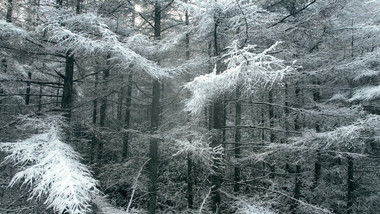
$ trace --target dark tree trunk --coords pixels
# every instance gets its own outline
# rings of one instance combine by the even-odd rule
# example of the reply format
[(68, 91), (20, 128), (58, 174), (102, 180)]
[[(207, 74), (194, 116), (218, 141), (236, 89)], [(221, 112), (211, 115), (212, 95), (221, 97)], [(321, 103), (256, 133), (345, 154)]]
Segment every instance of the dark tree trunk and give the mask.
[[(221, 145), (223, 139), (222, 138), (222, 131), (221, 129), (223, 125), (223, 116), (222, 118), (223, 110), (223, 103), (221, 99), (219, 99), (214, 102), (213, 107), (213, 128), (215, 132), (212, 140), (211, 147), (215, 148)], [(219, 168), (220, 164), (218, 160), (221, 157), (216, 157), (215, 161), (214, 162), (214, 168), (213, 166), (214, 173), (211, 177), (212, 187), (212, 212), (217, 213), (221, 213), (220, 207), (221, 199), (220, 192), (219, 190), (221, 186), (222, 178), (221, 173)]]
[[(27, 85), (25, 99), (25, 105), (29, 105), (30, 103), (30, 96), (31, 88), (31, 84), (28, 80)], [(32, 73), (30, 72), (28, 72), (28, 79), (31, 79), (32, 77)]]
[[(302, 182), (300, 176), (301, 171), (301, 167), (300, 165), (296, 165), (296, 169), (295, 174), (296, 172), (295, 179), (294, 196), (293, 195), (294, 199), (298, 200), (300, 199), (301, 191), (301, 186)], [(290, 206), (291, 213), (296, 213), (296, 209), (298, 205), (298, 201), (293, 201), (291, 207)]]
[(42, 110), (42, 101), (43, 87), (44, 86), (40, 85), (39, 93), (38, 108), (38, 112), (41, 112)]
[(7, 10), (6, 17), (6, 22), (11, 23), (12, 21), (13, 7), (13, 3), (12, 1), (14, 0), (8, 0)]
[[(95, 125), (97, 122), (97, 112), (98, 100), (96, 97), (93, 101), (93, 107), (92, 122)], [(97, 91), (98, 85), (98, 74), (95, 74), (95, 91)]]
[[(158, 139), (150, 139), (149, 155), (150, 159), (149, 164), (149, 179), (150, 181), (148, 190), (149, 192), (148, 210), (149, 214), (153, 214), (156, 213), (157, 188), (157, 183), (158, 161)], [(160, 83), (156, 78), (153, 82), (153, 96), (152, 100), (151, 121), (151, 127), (152, 133), (157, 132), (159, 123), (160, 105)]]
[[(158, 183), (157, 185), (158, 162), (158, 139), (153, 138), (150, 140), (149, 153), (150, 160), (149, 163), (149, 180), (150, 182), (148, 188), (149, 193), (148, 206), (148, 214), (155, 214), (157, 205), (157, 189)], [(158, 79), (154, 79), (153, 82), (152, 100), (151, 109), (151, 128), (152, 134), (158, 130), (160, 113), (160, 83)], [(154, 12), (154, 35), (155, 39), (159, 40), (161, 36), (161, 8), (158, 2), (157, 4), (156, 2)]]
[(63, 4), (63, 0), (56, 0), (56, 8), (61, 8)]
[[(7, 73), (7, 63), (6, 59), (2, 59), (1, 62), (1, 70), (4, 74)], [(0, 94), (1, 96), (4, 92), (3, 88), (0, 86)], [(2, 103), (2, 99), (0, 97), (0, 111), (1, 113), (2, 105), (1, 107)]]
[(193, 163), (192, 159), (191, 154), (188, 154), (187, 157), (187, 200), (188, 208), (191, 209), (193, 208), (193, 201), (194, 195), (193, 190), (194, 180)]
[[(106, 64), (107, 68), (103, 71), (103, 93), (102, 97), (100, 101), (99, 122), (99, 126), (101, 127), (105, 127), (106, 118), (107, 112), (107, 104), (108, 100), (106, 95), (106, 92), (108, 84), (108, 79), (110, 74), (109, 67), (108, 69), (110, 55), (108, 55)], [(103, 157), (103, 150), (104, 144), (102, 140), (98, 140), (97, 157), (97, 162), (100, 164)]]
[(70, 50), (66, 54), (66, 60), (65, 73), (63, 90), (61, 106), (62, 110), (64, 111), (67, 118), (71, 118), (71, 112), (73, 105), (73, 83), (74, 63), (74, 58), (73, 53), (72, 55)]
[[(117, 105), (117, 117), (116, 115), (117, 120), (120, 124), (119, 123), (120, 127), (122, 123), (122, 115), (123, 105), (125, 93), (125, 87), (122, 87), (120, 91), (117, 94), (118, 98)], [(122, 79), (124, 78), (122, 77), (121, 77)]]
[(82, 10), (81, 5), (81, 1), (83, 0), (76, 0), (76, 14), (80, 14)]
[(347, 159), (348, 163), (347, 174), (347, 195), (346, 199), (347, 207), (346, 205), (347, 214), (352, 214), (353, 212), (354, 195), (355, 185), (354, 178), (354, 161), (352, 157), (350, 156), (349, 155)]
[[(270, 128), (273, 128), (274, 126), (274, 110), (273, 105), (270, 104), (273, 104), (273, 91), (271, 88), (268, 94), (269, 110), (269, 120)], [(275, 140), (275, 136), (273, 131), (270, 131), (270, 142), (274, 142)]]
[[(314, 190), (317, 186), (319, 182), (319, 180), (321, 176), (322, 167), (321, 162), (321, 151), (318, 149), (316, 152), (316, 160), (314, 166), (314, 177), (313, 188)], [(320, 101), (321, 97), (320, 91), (318, 87), (313, 92), (313, 99), (315, 103), (318, 103)], [(321, 131), (319, 121), (317, 121), (315, 125), (315, 129), (318, 134)], [(315, 86), (319, 86), (320, 85), (318, 81), (317, 81), (313, 83)]]
[[(272, 129), (274, 126), (274, 108), (272, 104), (273, 104), (273, 89), (270, 89), (268, 93), (269, 111), (268, 110), (269, 120), (269, 127)], [(269, 164), (270, 171), (270, 178), (273, 179), (275, 178), (275, 165), (273, 164)], [(274, 131), (270, 130), (270, 141), (272, 144), (275, 140), (275, 138)]]
[[(211, 147), (215, 148), (221, 145), (223, 140), (223, 133), (222, 129), (224, 121), (223, 116), (223, 100), (220, 98), (214, 101), (212, 110), (213, 120), (212, 126), (214, 131), (214, 135), (211, 143)], [(221, 201), (221, 196), (219, 190), (221, 186), (222, 178), (219, 167), (220, 167), (220, 163), (217, 159), (222, 157), (216, 157), (213, 168), (214, 172), (211, 176), (212, 189), (211, 187), (212, 201), (211, 207), (213, 213), (221, 213), (220, 207)], [(218, 36), (217, 37), (218, 31), (218, 25), (217, 20), (215, 20), (213, 38), (214, 36), (214, 57), (219, 57), (220, 53), (219, 51)], [(217, 61), (216, 69), (216, 73), (219, 74), (221, 73), (220, 63), (221, 62)]]
[[(129, 129), (130, 127), (130, 117), (131, 109), (130, 111), (131, 106), (132, 96), (132, 79), (133, 77), (131, 72), (128, 76), (128, 82), (127, 93), (126, 102), (125, 121), (125, 129)], [(130, 137), (128, 132), (126, 132), (123, 137), (123, 159), (125, 159), (128, 157), (129, 153), (129, 137)]]
[[(241, 113), (242, 113), (240, 97), (241, 92), (239, 86), (236, 90), (236, 97), (237, 99), (235, 109), (235, 124), (236, 126), (240, 126), (241, 124)], [(234, 151), (236, 160), (240, 160), (239, 159), (241, 155), (241, 150), (240, 146), (241, 138), (241, 130), (238, 128), (236, 128), (235, 137), (235, 144)], [(234, 192), (237, 193), (239, 192), (240, 188), (239, 181), (240, 183), (241, 177), (241, 169), (237, 164), (234, 169)]]

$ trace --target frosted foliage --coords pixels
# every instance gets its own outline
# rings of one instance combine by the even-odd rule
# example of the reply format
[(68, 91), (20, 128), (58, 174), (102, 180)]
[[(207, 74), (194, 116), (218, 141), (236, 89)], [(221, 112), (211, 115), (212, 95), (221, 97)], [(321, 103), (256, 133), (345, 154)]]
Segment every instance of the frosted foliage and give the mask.
[(175, 156), (183, 154), (191, 154), (193, 159), (198, 161), (208, 167), (211, 168), (216, 159), (220, 159), (223, 156), (224, 152), (222, 145), (221, 145), (214, 147), (209, 146), (209, 145), (206, 140), (199, 139), (195, 139), (190, 142), (189, 140), (177, 140), (175, 141), (175, 145), (177, 152), (172, 156)]
[(236, 212), (236, 214), (275, 214), (274, 212), (269, 210), (269, 209), (262, 207), (257, 206), (253, 204), (243, 204)]
[(9, 185), (12, 186), (19, 182), (31, 186), (30, 198), (39, 199), (46, 195), (45, 203), (57, 213), (83, 214), (91, 212), (89, 203), (92, 197), (98, 193), (96, 186), (96, 180), (92, 178), (90, 172), (87, 167), (79, 162), (79, 155), (75, 152), (71, 146), (62, 142), (60, 134), (60, 124), (61, 118), (56, 116), (52, 116), (45, 119), (26, 119), (25, 128), (32, 127), (40, 132), (22, 141), (14, 143), (4, 143), (0, 144), (0, 149), (10, 154), (5, 159), (13, 162), (21, 169), (12, 179)]
[(135, 68), (143, 71), (155, 78), (161, 78), (170, 77), (178, 72), (178, 69), (170, 69), (162, 68), (152, 61), (148, 60), (132, 50), (128, 45), (132, 46), (137, 44), (128, 44), (120, 42), (118, 36), (113, 32), (109, 28), (106, 24), (106, 20), (92, 14), (74, 15), (68, 11), (60, 10), (56, 13), (52, 13), (46, 20), (47, 24), (44, 28), (48, 33), (48, 40), (56, 44), (56, 47), (64, 49), (73, 53), (83, 54), (87, 55), (92, 54), (111, 54), (116, 66), (122, 69), (125, 69), (135, 64)]
[(26, 38), (29, 37), (29, 34), (25, 31), (19, 28), (18, 28), (12, 24), (7, 22), (4, 20), (0, 20), (0, 38), (2, 39), (5, 37), (10, 37), (6, 39), (18, 37), (22, 38)]
[[(376, 115), (370, 115), (366, 117), (358, 120), (354, 123), (350, 125), (340, 127), (332, 131), (320, 133), (316, 133), (313, 131), (305, 132), (302, 137), (293, 138), (295, 144), (300, 144), (305, 147), (317, 149), (335, 149), (339, 150), (346, 149), (357, 149), (362, 150), (365, 145), (365, 140), (368, 136), (372, 136), (373, 133), (379, 133), (380, 121), (380, 116)], [(315, 143), (316, 140), (322, 142), (319, 144)]]
[(185, 110), (195, 114), (200, 113), (204, 106), (218, 96), (226, 92), (232, 92), (238, 85), (243, 94), (248, 95), (260, 88), (266, 87), (270, 88), (274, 84), (282, 80), (285, 74), (291, 70), (291, 68), (284, 65), (283, 61), (268, 54), (271, 51), (280, 43), (278, 42), (269, 48), (258, 54), (254, 53), (255, 47), (256, 46), (250, 45), (241, 49), (238, 46), (238, 41), (234, 41), (231, 46), (228, 47), (228, 53), (222, 57), (227, 59), (223, 62), (227, 65), (227, 69), (222, 74), (217, 74), (215, 65), (214, 71), (212, 73), (203, 75), (196, 77), (193, 81), (186, 84), (185, 87), (192, 92), (192, 97), (187, 101)]
[(355, 91), (353, 95), (350, 99), (349, 101), (364, 100), (371, 100), (376, 99), (380, 97), (380, 85), (378, 86), (369, 86), (365, 87), (355, 90)]

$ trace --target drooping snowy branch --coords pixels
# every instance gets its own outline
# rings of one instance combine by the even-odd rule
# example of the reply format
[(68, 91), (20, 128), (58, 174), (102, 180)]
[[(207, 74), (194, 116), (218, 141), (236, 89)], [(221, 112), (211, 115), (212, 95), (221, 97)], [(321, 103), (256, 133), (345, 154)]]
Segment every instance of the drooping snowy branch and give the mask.
[(317, 133), (314, 131), (303, 132), (305, 133), (300, 137), (293, 138), (293, 146), (302, 146), (303, 148), (320, 149), (343, 151), (353, 151), (351, 152), (359, 151), (363, 151), (366, 145), (367, 139), (371, 138), (379, 140), (378, 132), (379, 134), (380, 120), (380, 116), (376, 115), (369, 115), (364, 118), (360, 119), (355, 122), (349, 125), (340, 127), (332, 131)]
[(234, 90), (238, 86), (240, 87), (243, 94), (247, 94), (254, 93), (255, 90), (264, 87), (270, 87), (277, 82), (281, 81), (285, 74), (291, 71), (290, 67), (285, 65), (283, 61), (269, 54), (273, 50), (278, 46), (279, 42), (262, 52), (257, 54), (253, 52), (256, 46), (250, 45), (241, 49), (238, 46), (238, 42), (236, 39), (228, 48), (228, 52), (222, 57), (227, 59), (223, 62), (227, 65), (227, 69), (222, 74), (216, 74), (216, 66), (214, 72), (197, 77), (191, 82), (188, 83), (184, 86), (193, 93), (193, 96), (187, 101), (185, 110), (193, 114), (198, 114), (206, 104), (216, 97), (226, 92)]
[(71, 53), (76, 53), (89, 55), (102, 54), (106, 55), (112, 52), (112, 59), (116, 67), (123, 69), (125, 69), (133, 65), (138, 69), (146, 73), (154, 78), (163, 78), (170, 77), (178, 73), (182, 69), (163, 68), (156, 63), (139, 54), (132, 50), (132, 46), (137, 44), (125, 43), (121, 42), (119, 37), (115, 33), (111, 31), (106, 23), (106, 20), (92, 14), (74, 15), (69, 12), (62, 14), (60, 13), (64, 10), (59, 10), (50, 16), (49, 16), (43, 29), (47, 31), (48, 40), (56, 45), (55, 47), (63, 49), (66, 51), (70, 50)]
[(366, 100), (371, 100), (376, 99), (380, 97), (380, 86), (366, 86), (368, 87), (363, 87), (359, 89), (355, 90), (354, 94), (353, 95), (349, 100), (349, 101)]
[(62, 118), (58, 116), (48, 116), (47, 118), (41, 119), (30, 119), (25, 120), (25, 128), (31, 127), (39, 132), (24, 140), (13, 143), (0, 143), (0, 149), (10, 154), (5, 159), (14, 163), (20, 167), (20, 171), (13, 177), (9, 185), (12, 186), (19, 182), (31, 186), (30, 198), (39, 199), (46, 195), (45, 203), (57, 213), (67, 212), (73, 214), (81, 214), (90, 212), (90, 202), (92, 197), (100, 192), (96, 188), (96, 180), (92, 177), (90, 172), (86, 166), (80, 163), (80, 155), (74, 151), (72, 147), (61, 141), (61, 124)]
[(11, 23), (9, 23), (4, 20), (0, 20), (0, 38), (5, 40), (6, 39), (14, 39), (15, 37), (18, 38), (18, 37), (21, 38), (25, 39), (25, 38), (29, 37), (29, 33), (20, 28), (19, 28), (15, 26)]

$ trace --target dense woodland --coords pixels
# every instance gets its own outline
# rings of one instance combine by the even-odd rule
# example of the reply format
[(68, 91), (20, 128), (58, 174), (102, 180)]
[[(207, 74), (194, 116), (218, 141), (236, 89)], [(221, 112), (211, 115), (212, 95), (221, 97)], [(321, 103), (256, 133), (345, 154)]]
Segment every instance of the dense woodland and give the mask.
[(96, 213), (112, 214), (125, 213), (227, 213), (246, 214), (303, 213), (380, 214), (380, 0), (0, 0), (0, 151), (0, 213), (62, 213), (73, 214)]

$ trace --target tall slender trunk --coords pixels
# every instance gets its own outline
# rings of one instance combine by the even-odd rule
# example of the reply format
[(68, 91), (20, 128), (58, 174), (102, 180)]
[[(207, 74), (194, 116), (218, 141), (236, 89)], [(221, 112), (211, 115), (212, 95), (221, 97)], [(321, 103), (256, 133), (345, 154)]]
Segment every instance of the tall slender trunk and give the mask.
[[(132, 73), (129, 73), (128, 78), (128, 82), (127, 93), (126, 102), (125, 121), (125, 129), (129, 129), (130, 127), (130, 116), (131, 110), (132, 92), (132, 83), (133, 77)], [(123, 137), (123, 152), (122, 156), (124, 160), (128, 157), (129, 153), (129, 137), (130, 137), (128, 132), (126, 132)]]
[[(213, 121), (212, 126), (213, 124), (214, 135), (211, 143), (211, 147), (215, 148), (221, 145), (223, 140), (223, 133), (222, 129), (223, 123), (223, 102), (222, 98), (219, 98), (214, 101), (213, 106)], [(221, 186), (222, 178), (221, 173), (219, 168), (220, 164), (218, 159), (222, 157), (215, 157), (213, 168), (214, 172), (211, 176), (212, 188), (211, 187), (212, 199), (212, 205), (211, 203), (212, 212), (217, 213), (221, 213), (220, 207), (221, 199), (220, 191), (219, 190)], [(214, 36), (214, 57), (219, 57), (220, 54), (217, 34), (218, 32), (218, 22), (219, 21), (215, 20), (213, 38)], [(216, 69), (216, 75), (221, 73), (220, 63), (217, 58)]]
[[(268, 93), (269, 110), (268, 112), (269, 114), (269, 120), (270, 128), (273, 128), (274, 126), (274, 108), (272, 104), (273, 104), (273, 89), (270, 89)], [(275, 139), (274, 131), (270, 131), (270, 142), (274, 143)]]
[(347, 175), (347, 187), (346, 206), (347, 214), (352, 214), (353, 212), (354, 196), (355, 185), (354, 178), (354, 162), (353, 157), (349, 156), (348, 155), (347, 162), (348, 160)]
[[(300, 177), (301, 170), (301, 166), (297, 164), (296, 166), (295, 175), (295, 181), (294, 192), (294, 196), (293, 194), (294, 199), (298, 200), (300, 199), (301, 191), (301, 187), (302, 181)], [(293, 201), (291, 206), (290, 209), (291, 213), (297, 213), (296, 210), (296, 209), (298, 205), (298, 201)]]
[(10, 23), (12, 22), (13, 6), (13, 0), (8, 0), (7, 9), (6, 18), (6, 22)]
[(82, 10), (81, 3), (82, 0), (76, 0), (76, 14), (80, 14)]
[(65, 116), (70, 119), (71, 117), (71, 113), (73, 105), (73, 83), (74, 63), (74, 57), (72, 53), (71, 55), (71, 51), (67, 51), (66, 56), (66, 60), (65, 73), (63, 90), (61, 106), (62, 110), (65, 112)]
[[(7, 73), (8, 68), (6, 59), (5, 58), (1, 60), (1, 72), (5, 73), (3, 74)], [(4, 92), (3, 88), (0, 85), (0, 94), (1, 96)], [(0, 113), (2, 109), (2, 98), (0, 98)]]
[[(193, 191), (194, 179), (193, 166), (193, 162), (191, 154), (188, 154), (187, 157), (187, 204), (189, 209), (192, 209), (193, 207), (193, 201), (194, 195)], [(186, 33), (185, 38), (185, 45), (186, 51), (185, 49), (186, 60), (190, 60), (190, 37), (189, 33)], [(189, 26), (189, 13), (186, 9), (185, 16), (185, 25), (188, 26)], [(189, 143), (191, 143), (191, 139), (189, 139)], [(185, 3), (189, 2), (186, 0)]]
[[(124, 101), (125, 91), (125, 87), (121, 87), (121, 89), (117, 94), (117, 113), (116, 118), (119, 123), (121, 123), (118, 125), (121, 125), (122, 119), (122, 113)], [(123, 79), (123, 77), (120, 78)]]
[[(272, 104), (273, 104), (273, 89), (270, 89), (268, 93), (269, 111), (268, 110), (269, 120), (269, 127), (272, 129), (274, 126), (274, 108)], [(273, 164), (269, 164), (270, 171), (270, 178), (273, 179), (274, 179), (275, 175), (275, 165)], [(274, 131), (270, 130), (270, 141), (272, 144), (275, 140), (275, 138)]]
[[(25, 99), (25, 105), (29, 105), (30, 103), (30, 96), (31, 88), (31, 84), (28, 80), (27, 85)], [(30, 81), (32, 77), (32, 73), (30, 72), (28, 72), (28, 78)]]
[[(11, 23), (12, 21), (13, 5), (13, 4), (12, 0), (8, 0), (6, 18), (6, 22)], [(1, 69), (5, 74), (7, 71), (7, 66), (8, 68), (7, 61), (5, 58), (1, 60)], [(2, 94), (4, 93), (4, 89), (2, 88), (0, 88), (0, 94)], [(2, 98), (0, 98), (0, 105), (3, 105), (2, 104)], [(0, 111), (1, 109), (2, 106), (1, 106), (0, 107)]]
[[(188, 153), (187, 158), (187, 198), (188, 208), (191, 209), (193, 208), (193, 200), (194, 196), (193, 189), (194, 180), (193, 165), (193, 161), (190, 153), (189, 155)], [(191, 139), (190, 142), (191, 144)]]
[(39, 86), (40, 87), (39, 92), (38, 108), (38, 112), (41, 112), (42, 110), (42, 101), (43, 87), (41, 83)]
[[(313, 188), (314, 190), (317, 186), (319, 182), (319, 180), (321, 176), (322, 165), (321, 164), (321, 150), (318, 149), (316, 152), (316, 160), (314, 164), (314, 175)], [(316, 104), (319, 102), (321, 97), (319, 89), (317, 89), (313, 91), (313, 99)], [(317, 121), (315, 125), (315, 129), (317, 133), (321, 131), (319, 121)], [(319, 86), (319, 82), (315, 81), (317, 82), (314, 82), (314, 85)]]
[[(148, 206), (148, 214), (156, 214), (157, 198), (157, 189), (158, 183), (157, 185), (158, 162), (158, 139), (153, 138), (150, 140), (149, 153), (150, 160), (149, 163), (149, 178), (150, 182), (148, 188), (149, 193)], [(160, 83), (158, 79), (154, 79), (153, 82), (151, 112), (151, 131), (155, 132), (158, 130), (160, 114)], [(161, 7), (158, 2), (155, 4), (154, 15), (154, 35), (155, 39), (159, 40), (161, 36)]]
[[(294, 195), (293, 197), (297, 200), (299, 200), (300, 196), (301, 188), (302, 181), (300, 177), (301, 167), (301, 165), (297, 164), (296, 167), (295, 174), (296, 172), (295, 179)], [(295, 91), (296, 101), (297, 105), (295, 106), (298, 107), (302, 102), (302, 94), (297, 84)], [(296, 131), (300, 130), (302, 126), (298, 114), (294, 122), (294, 127)], [(290, 209), (291, 213), (296, 213), (296, 209), (298, 205), (298, 201), (293, 201), (291, 206)]]
[[(107, 112), (107, 107), (108, 99), (106, 95), (107, 85), (108, 87), (108, 81), (110, 73), (109, 67), (109, 61), (110, 55), (107, 55), (106, 69), (103, 72), (103, 92), (102, 97), (100, 101), (99, 122), (99, 126), (101, 127), (105, 127), (106, 118)], [(100, 165), (102, 159), (103, 153), (104, 142), (102, 140), (98, 140), (97, 157), (97, 161)]]
[[(239, 87), (237, 87), (236, 92), (236, 96), (237, 100), (235, 106), (235, 125), (237, 126), (235, 134), (235, 145), (234, 149), (235, 159), (239, 160), (241, 153), (240, 143), (241, 141), (241, 130), (237, 127), (241, 125), (241, 113), (242, 115), (241, 103), (240, 98), (241, 92)], [(241, 170), (240, 168), (237, 164), (234, 168), (234, 193), (238, 193), (240, 189), (240, 187), (239, 183), (241, 179)]]
[[(92, 122), (94, 126), (97, 122), (97, 114), (98, 102), (98, 98), (95, 98), (93, 101), (93, 107)], [(99, 80), (97, 72), (95, 75), (95, 81), (94, 85), (95, 87), (95, 91), (99, 90), (98, 89), (98, 82)]]

